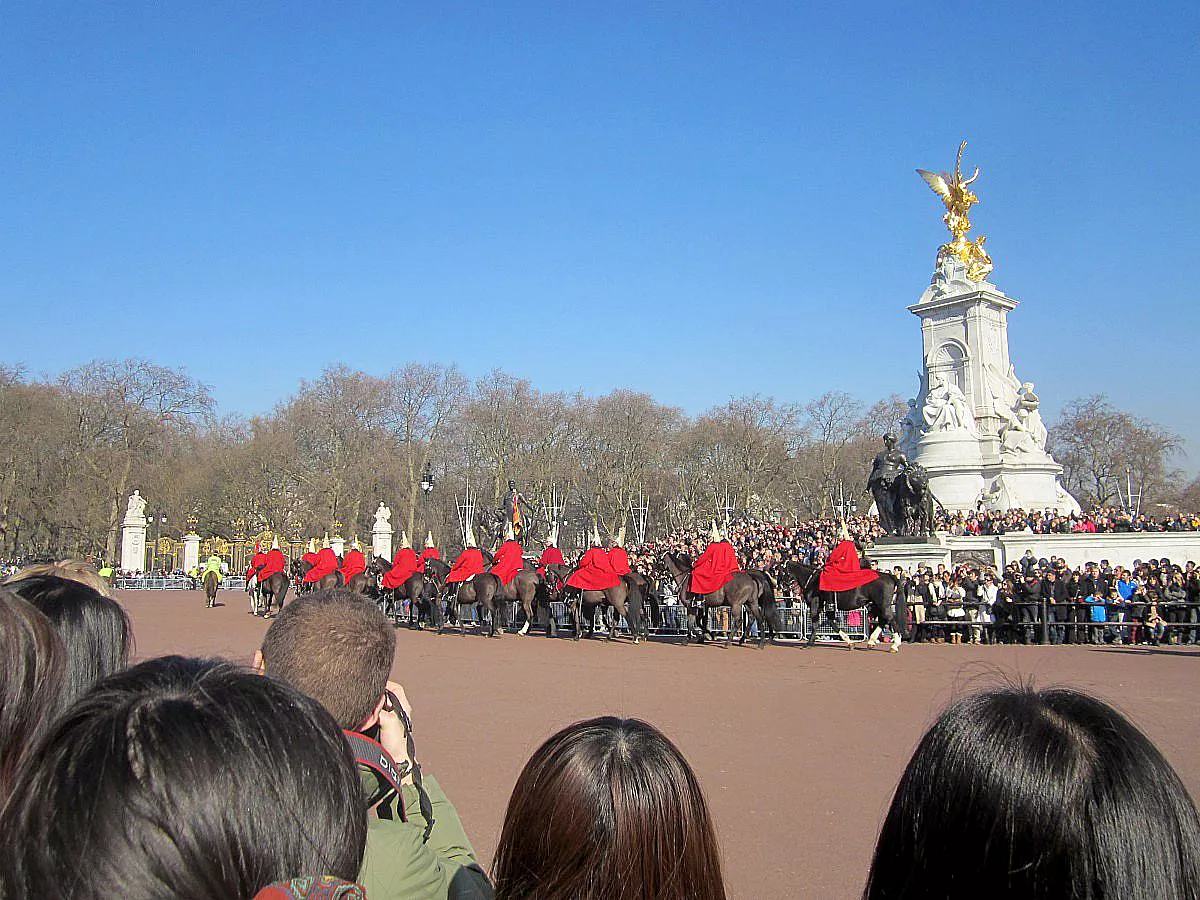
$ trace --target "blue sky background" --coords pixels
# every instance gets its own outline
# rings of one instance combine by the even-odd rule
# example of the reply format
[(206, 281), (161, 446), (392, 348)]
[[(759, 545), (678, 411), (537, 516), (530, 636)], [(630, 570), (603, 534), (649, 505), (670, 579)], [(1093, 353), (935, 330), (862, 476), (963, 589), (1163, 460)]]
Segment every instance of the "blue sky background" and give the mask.
[(693, 413), (745, 392), (802, 402), (835, 388), (867, 400), (915, 391), (920, 348), (918, 320), (905, 311), (929, 281), (937, 246), (946, 238), (939, 202), (913, 168), (950, 168), (959, 140), (968, 138), (967, 164), (983, 168), (973, 220), (996, 262), (995, 283), (1023, 305), (1009, 319), (1017, 374), (1036, 382), (1050, 422), (1064, 402), (1096, 391), (1187, 436), (1192, 453), (1184, 467), (1200, 468), (1200, 425), (1195, 421), (1200, 110), (1200, 4), (923, 4), (667, 3), (206, 3), (6, 3), (0, 9), (0, 293), (7, 339), (0, 358), (50, 375), (95, 357), (145, 356), (209, 382), (224, 412), (264, 412), (333, 362), (381, 373), (409, 361), (456, 362), (471, 377), (499, 366), (545, 389), (598, 393), (629, 386)]

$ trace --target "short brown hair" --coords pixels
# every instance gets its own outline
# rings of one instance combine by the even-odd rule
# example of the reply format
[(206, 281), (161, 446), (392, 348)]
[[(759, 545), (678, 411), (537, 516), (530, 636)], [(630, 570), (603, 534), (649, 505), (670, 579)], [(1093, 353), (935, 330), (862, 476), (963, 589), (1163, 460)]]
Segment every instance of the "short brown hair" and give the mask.
[(321, 703), (343, 729), (357, 729), (370, 715), (384, 692), (395, 652), (396, 639), (392, 627), (382, 613), (360, 595), (343, 589), (331, 589), (311, 593), (288, 604), (274, 621), (264, 637), (261, 649), (266, 674), (285, 682)]
[(520, 775), (508, 806), (493, 868), (496, 896), (511, 900), (643, 900), (725, 900), (719, 848), (700, 785), (682, 754), (658, 729), (640, 720), (603, 717), (577, 723), (555, 734), (536, 751)]

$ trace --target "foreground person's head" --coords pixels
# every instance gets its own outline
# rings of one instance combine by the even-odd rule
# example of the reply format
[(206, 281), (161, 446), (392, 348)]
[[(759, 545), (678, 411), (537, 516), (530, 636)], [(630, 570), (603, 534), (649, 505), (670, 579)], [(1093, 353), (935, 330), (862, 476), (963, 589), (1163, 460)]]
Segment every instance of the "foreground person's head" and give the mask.
[(864, 896), (870, 900), (897, 898), (1078, 898), (1082, 900), (1127, 900), (1200, 897), (1200, 818), (1183, 784), (1157, 748), (1131, 723), (1105, 703), (1074, 691), (1009, 688), (971, 695), (950, 705), (922, 739), (900, 782), (880, 834)]
[(534, 753), (519, 777), (508, 806), (492, 872), (498, 900), (529, 898), (540, 900), (631, 900), (650, 897), (659, 900), (721, 900), (725, 897), (719, 852), (709, 813), (697, 779), (679, 750), (656, 728), (639, 720), (604, 717), (577, 723), (555, 734)]
[(74, 701), (99, 680), (125, 668), (132, 643), (132, 628), (126, 611), (114, 600), (102, 594), (81, 581), (54, 575), (27, 575), (21, 573), (22, 577), (9, 581), (6, 586), (35, 606), (51, 621), (61, 638), (66, 650), (66, 682), (67, 700)]
[(31, 604), (4, 588), (0, 588), (0, 807), (7, 796), (16, 770), (24, 757), (34, 752), (39, 739), (64, 706), (65, 652), (60, 639), (51, 622)]
[(249, 898), (267, 884), (302, 875), (326, 874), (352, 881), (358, 873), (366, 840), (366, 815), (350, 750), (335, 723), (320, 705), (284, 685), (224, 662), (168, 657), (144, 663), (103, 681), (65, 713), (48, 734), (38, 754), (23, 765), (0, 823), (0, 896), (52, 898)]

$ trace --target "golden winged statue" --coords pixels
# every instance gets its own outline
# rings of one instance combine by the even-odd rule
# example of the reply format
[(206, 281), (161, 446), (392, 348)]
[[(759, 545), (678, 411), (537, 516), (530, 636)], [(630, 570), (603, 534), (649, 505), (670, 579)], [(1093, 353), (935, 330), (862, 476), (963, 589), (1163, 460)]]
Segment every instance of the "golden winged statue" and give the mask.
[(971, 206), (979, 202), (978, 196), (968, 188), (980, 176), (978, 166), (969, 178), (963, 179), (961, 161), (967, 143), (964, 139), (959, 148), (954, 173), (936, 173), (922, 169), (916, 170), (930, 187), (942, 200), (946, 208), (943, 220), (953, 237), (952, 241), (939, 248), (939, 260), (945, 255), (952, 255), (962, 261), (966, 268), (968, 278), (975, 281), (982, 281), (992, 272), (993, 264), (983, 245), (987, 237), (981, 236), (974, 241), (968, 240), (966, 236), (970, 229), (969, 212)]

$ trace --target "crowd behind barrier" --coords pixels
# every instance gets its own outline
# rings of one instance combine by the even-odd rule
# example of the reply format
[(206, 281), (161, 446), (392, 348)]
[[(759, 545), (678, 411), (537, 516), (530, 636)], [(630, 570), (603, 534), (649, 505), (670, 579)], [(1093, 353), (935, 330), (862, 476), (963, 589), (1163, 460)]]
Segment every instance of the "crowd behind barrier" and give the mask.
[[(0, 709), (30, 713), (0, 717), (0, 896), (61, 896), (64, 882), (75, 897), (235, 896), (268, 900), (297, 896), (338, 896), (349, 900), (428, 897), (522, 900), (542, 895), (551, 878), (566, 886), (564, 896), (617, 900), (646, 896), (725, 900), (722, 859), (701, 785), (679, 748), (648, 723), (608, 717), (577, 722), (553, 735), (530, 759), (512, 791), (493, 868), (494, 888), (453, 806), (415, 746), (411, 706), (401, 684), (389, 680), (396, 649), (394, 628), (375, 607), (346, 590), (317, 591), (289, 603), (265, 634), (251, 669), (223, 661), (162, 657), (127, 668), (132, 626), (121, 606), (92, 587), (99, 575), (78, 565), (58, 565), (69, 577), (19, 573), (0, 589), (0, 653), (15, 669), (0, 681)], [(921, 740), (882, 826), (865, 896), (873, 900), (915, 896), (968, 896), (985, 882), (996, 896), (1041, 899), (1075, 894), (1083, 884), (1095, 899), (1200, 895), (1200, 818), (1177, 773), (1139, 730), (1104, 703), (1075, 692), (1006, 687), (964, 696), (949, 706)], [(1088, 612), (1089, 619), (1047, 615), (1054, 589), (1016, 607), (1041, 607), (1043, 619), (1015, 618), (1017, 632), (1032, 626), (1063, 636), (1110, 623), (1095, 616), (1101, 603), (1058, 603), (1054, 613)], [(998, 847), (993, 823), (1008, 809), (1062, 808), (1066, 813), (1036, 833), (1041, 818)], [(973, 627), (957, 594), (963, 574), (944, 572), (948, 608), (965, 612), (915, 623), (926, 630)], [(1030, 562), (1018, 574), (1028, 583), (1058, 584), (1055, 566)], [(1015, 770), (1012, 778), (978, 779), (1000, 753)], [(1153, 625), (1145, 610), (1140, 620), (1113, 620), (1117, 633)], [(1052, 775), (1074, 770), (1091, 791)], [(1173, 568), (1159, 559), (1157, 569), (1175, 587)], [(595, 821), (619, 823), (598, 834)]]

